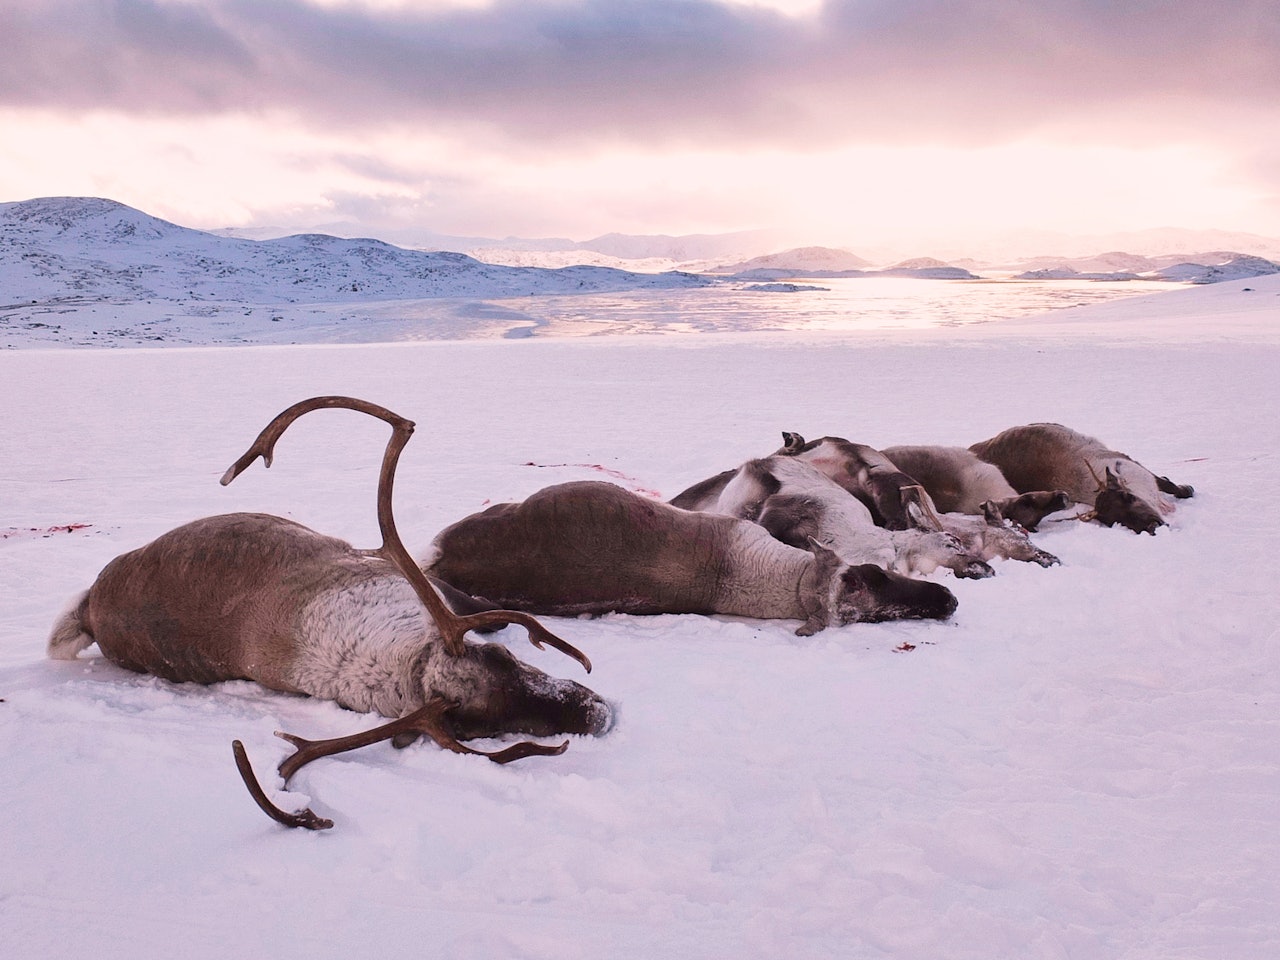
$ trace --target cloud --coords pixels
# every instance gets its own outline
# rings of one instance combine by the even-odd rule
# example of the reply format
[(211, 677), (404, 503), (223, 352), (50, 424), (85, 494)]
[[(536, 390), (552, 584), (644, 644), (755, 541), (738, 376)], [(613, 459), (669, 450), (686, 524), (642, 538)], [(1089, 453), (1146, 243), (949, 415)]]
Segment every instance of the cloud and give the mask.
[(1157, 122), (1191, 129), (1213, 115), (1274, 108), (1280, 97), (1280, 24), (1273, 1), (1110, 0), (830, 0), (813, 16), (787, 16), (769, 8), (693, 0), (500, 0), (483, 7), (313, 5), (302, 0), (96, 0), (0, 0), (0, 34), (8, 38), (0, 70), (0, 104), (75, 111), (102, 110), (181, 116), (243, 112), (284, 112), (326, 130), (438, 125), (553, 148), (571, 142), (705, 145), (872, 141), (980, 143), (1099, 114), (1146, 115), (1135, 127)]

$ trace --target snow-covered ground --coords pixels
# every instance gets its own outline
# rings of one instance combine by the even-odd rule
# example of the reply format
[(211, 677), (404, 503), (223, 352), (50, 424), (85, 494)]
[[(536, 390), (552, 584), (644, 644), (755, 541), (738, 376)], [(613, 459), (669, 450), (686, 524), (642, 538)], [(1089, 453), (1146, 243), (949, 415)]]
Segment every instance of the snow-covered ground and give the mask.
[[(6, 958), (347, 957), (383, 952), (446, 958), (1087, 958), (1091, 960), (1262, 960), (1280, 955), (1280, 668), (1276, 654), (1280, 608), (1266, 545), (1280, 542), (1280, 513), (1269, 499), (1280, 486), (1280, 277), (1123, 300), (1027, 321), (874, 333), (749, 332), (704, 336), (132, 350), (0, 351), (0, 596), (0, 938)], [(404, 540), (423, 549), (438, 528), (485, 505), (571, 478), (604, 476), (663, 495), (777, 446), (782, 429), (872, 443), (970, 443), (1016, 423), (1054, 419), (1095, 435), (1198, 492), (1156, 537), (1066, 522), (1037, 535), (1061, 567), (1005, 563), (990, 581), (946, 581), (961, 601), (952, 622), (855, 625), (799, 639), (794, 624), (690, 616), (554, 621), (552, 626), (594, 660), (591, 676), (507, 633), (521, 658), (586, 683), (619, 705), (619, 725), (603, 739), (575, 739), (566, 755), (500, 767), (423, 744), (398, 753), (384, 744), (309, 766), (293, 788), (338, 826), (322, 834), (283, 830), (255, 809), (234, 771), (229, 742), (241, 737), (264, 778), (286, 749), (273, 730), (329, 737), (373, 723), (327, 703), (269, 693), (246, 682), (204, 688), (131, 675), (90, 654), (74, 664), (44, 660), (44, 639), (55, 613), (111, 558), (193, 517), (241, 509), (273, 511), (366, 546), (377, 543), (372, 494), (386, 428), (347, 411), (314, 413), (289, 431), (269, 472), (257, 466), (225, 489), (216, 480), (270, 417), (291, 402), (321, 392), (363, 395), (418, 421), (396, 485)]]

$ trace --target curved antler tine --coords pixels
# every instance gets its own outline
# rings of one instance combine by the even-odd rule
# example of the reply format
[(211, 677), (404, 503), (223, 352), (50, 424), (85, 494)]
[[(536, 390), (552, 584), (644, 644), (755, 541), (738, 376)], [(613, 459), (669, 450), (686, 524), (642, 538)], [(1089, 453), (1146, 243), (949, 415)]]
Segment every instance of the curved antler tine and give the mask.
[(288, 427), (301, 416), (318, 409), (343, 408), (369, 414), (390, 424), (393, 432), (385, 452), (380, 472), (377, 497), (377, 517), (384, 544), (374, 552), (391, 561), (410, 582), (419, 598), (445, 637), (446, 646), (453, 655), (463, 653), (460, 638), (455, 639), (446, 627), (452, 615), (407, 552), (396, 531), (392, 509), (394, 474), (401, 451), (413, 434), (416, 424), (384, 407), (362, 399), (336, 395), (326, 395), (298, 402), (280, 413), (264, 428), (248, 449), (224, 474), (220, 483), (227, 485), (260, 456), (268, 468), (272, 462), (275, 444)]
[(399, 422), (407, 423), (410, 434), (414, 425), (385, 408), (356, 398), (330, 395), (315, 397), (296, 403), (280, 413), (264, 428), (249, 448), (224, 474), (220, 481), (225, 487), (260, 456), (268, 468), (272, 465), (275, 444), (279, 438), (292, 423), (305, 414), (314, 410), (326, 408), (346, 408), (368, 413), (386, 421), (394, 426)]
[(564, 753), (568, 748), (569, 742), (565, 741), (556, 746), (544, 745), (529, 741), (522, 741), (500, 751), (487, 752), (465, 747), (466, 752), (483, 756), (498, 764), (504, 764), (531, 756), (557, 756)]
[(400, 452), (412, 434), (413, 424), (406, 420), (407, 429), (393, 423), (393, 434), (385, 454), (379, 482), (377, 511), (379, 524), (383, 537), (383, 546), (376, 552), (395, 564), (408, 581), (436, 624), (446, 649), (451, 655), (460, 656), (464, 651), (463, 637), (468, 630), (492, 624), (518, 623), (526, 628), (534, 645), (539, 647), (544, 643), (576, 659), (590, 673), (590, 660), (574, 647), (558, 637), (529, 615), (521, 612), (497, 610), (460, 617), (449, 608), (433, 585), (405, 548), (395, 527), (392, 506), (394, 475)]
[(480, 612), (464, 616), (451, 615), (453, 621), (452, 628), (459, 643), (467, 631), (493, 625), (519, 625), (526, 629), (529, 641), (541, 650), (545, 644), (578, 661), (589, 674), (593, 666), (586, 655), (551, 631), (529, 614), (517, 611), (501, 610)]
[(395, 526), (392, 504), (395, 472), (401, 452), (414, 432), (415, 424), (384, 407), (361, 399), (342, 396), (321, 396), (298, 402), (277, 415), (242, 456), (228, 470), (221, 481), (225, 486), (259, 456), (270, 466), (275, 443), (292, 422), (310, 411), (326, 408), (344, 408), (362, 412), (383, 420), (392, 426), (392, 435), (385, 450), (379, 477), (377, 496), (377, 517), (383, 543), (379, 549), (369, 552), (391, 561), (409, 582), (439, 630), (446, 650), (454, 657), (464, 653), (463, 635), (474, 626), (483, 626), (492, 623), (519, 623), (526, 627), (535, 646), (545, 643), (577, 659), (590, 672), (590, 662), (581, 652), (556, 636), (528, 615), (511, 611), (492, 611), (479, 620), (458, 617), (447, 605), (403, 545)]
[(309, 807), (295, 813), (286, 812), (272, 803), (266, 795), (255, 775), (242, 742), (236, 739), (232, 745), (237, 768), (250, 794), (257, 804), (269, 817), (286, 826), (293, 828), (301, 827), (312, 830), (330, 829), (334, 825), (332, 820), (317, 816)]

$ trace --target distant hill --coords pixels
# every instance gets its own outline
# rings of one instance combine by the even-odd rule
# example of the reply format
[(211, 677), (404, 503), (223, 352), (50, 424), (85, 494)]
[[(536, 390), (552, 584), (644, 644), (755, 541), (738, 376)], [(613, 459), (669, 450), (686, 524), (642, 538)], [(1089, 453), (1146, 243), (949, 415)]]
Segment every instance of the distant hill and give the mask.
[(755, 280), (785, 280), (799, 278), (899, 277), (921, 279), (977, 279), (976, 275), (963, 268), (953, 266), (931, 258), (920, 258), (903, 262), (886, 269), (871, 269), (870, 262), (843, 249), (823, 247), (803, 247), (753, 258), (743, 262), (727, 264), (716, 268), (711, 272), (727, 274), (737, 278)]
[(1134, 251), (1145, 257), (1160, 258), (1171, 256), (1184, 256), (1190, 251), (1234, 251), (1275, 260), (1280, 259), (1280, 238), (1233, 231), (1174, 228), (1158, 228), (1146, 230), (1107, 234), (1070, 236), (1058, 234), (1025, 232), (1017, 238), (1007, 238), (1005, 246), (1017, 246), (1023, 253), (1017, 258), (1002, 257), (1002, 262), (1011, 259), (1026, 262), (1032, 259), (1027, 255), (1034, 251), (1053, 253), (1052, 259), (1087, 259), (1097, 256), (1096, 251)]
[[(572, 263), (605, 263), (616, 265), (624, 261), (638, 261), (669, 264), (697, 264), (749, 257), (777, 245), (777, 232), (761, 230), (720, 234), (658, 235), (607, 234), (583, 241), (560, 238), (485, 237), (452, 235), (414, 228), (383, 228), (374, 232), (378, 238), (402, 247), (419, 250), (465, 252), (485, 262)], [(258, 240), (275, 239), (297, 233), (278, 227), (221, 228), (211, 232), (220, 236)], [(349, 238), (363, 236), (362, 228), (348, 223), (320, 224), (308, 231)]]
[(1160, 262), (1152, 257), (1116, 251), (1082, 257), (1038, 256), (1020, 262), (1019, 265), (1028, 271), (1045, 270), (1066, 270), (1081, 273), (1111, 273), (1122, 272), (1136, 275), (1158, 269)]
[(623, 259), (665, 259), (683, 263), (720, 260), (750, 256), (777, 243), (777, 234), (773, 231), (756, 230), (721, 234), (697, 234), (680, 236), (608, 234), (575, 244), (577, 249), (587, 250)]
[(1280, 263), (1259, 257), (1233, 253), (1228, 260), (1208, 263), (1183, 261), (1158, 269), (1154, 275), (1165, 280), (1196, 283), (1215, 283), (1280, 273)]
[(99, 198), (57, 197), (0, 204), (0, 298), (12, 304), (66, 297), (299, 303), (443, 297), (491, 297), (701, 285), (710, 281), (684, 273), (641, 273), (596, 266), (578, 266), (559, 269), (490, 265), (460, 253), (407, 250), (379, 240), (341, 238), (318, 234), (304, 234), (267, 240), (252, 240), (223, 236), (178, 226), (114, 201)]
[(1099, 280), (1122, 280), (1149, 279), (1197, 283), (1208, 283), (1247, 278), (1280, 272), (1280, 264), (1265, 258), (1229, 251), (1211, 251), (1202, 253), (1143, 256), (1120, 252), (1113, 252), (1080, 258), (1037, 257), (1023, 264), (1024, 270), (1015, 278), (1027, 280), (1072, 279)]
[[(984, 266), (972, 260), (957, 264), (931, 258), (913, 258), (880, 270), (845, 248), (810, 246), (744, 257), (773, 243), (776, 235), (762, 230), (719, 235), (649, 236), (609, 234), (590, 241), (452, 238), (491, 250), (492, 263), (458, 251), (409, 249), (380, 240), (313, 233), (255, 239), (186, 228), (105, 198), (51, 197), (0, 205), (0, 304), (20, 305), (68, 298), (298, 304), (457, 297), (476, 298), (698, 286), (716, 281), (672, 268), (678, 263), (703, 272), (752, 281), (884, 276), (935, 279), (973, 279)], [(1159, 279), (1201, 283), (1255, 276), (1280, 269), (1275, 260), (1221, 248), (1207, 253), (1130, 254), (1119, 250), (1082, 257), (1038, 257), (1004, 267), (1026, 279)]]
[(856, 271), (873, 266), (870, 262), (844, 249), (819, 246), (807, 246), (759, 256), (738, 262), (726, 264), (717, 268), (715, 272), (742, 274), (758, 271), (786, 271), (796, 276), (802, 273)]
[[(308, 230), (351, 239), (369, 235), (396, 245), (417, 250), (464, 252), (483, 262), (514, 266), (557, 266), (589, 264), (643, 272), (678, 270), (699, 273), (749, 273), (756, 279), (784, 279), (800, 275), (856, 276), (875, 265), (893, 275), (928, 276), (899, 270), (947, 270), (939, 276), (962, 276), (994, 271), (1074, 275), (1114, 278), (1118, 275), (1148, 276), (1181, 262), (1216, 266), (1239, 256), (1254, 256), (1280, 263), (1280, 239), (1239, 232), (1169, 228), (1089, 236), (1025, 230), (993, 240), (975, 239), (948, 251), (945, 259), (915, 256), (901, 259), (912, 250), (895, 250), (875, 236), (866, 237), (857, 256), (845, 247), (813, 246), (785, 247), (788, 237), (779, 231), (757, 230), (720, 234), (644, 235), (611, 233), (583, 241), (558, 238), (450, 236), (419, 228), (366, 228), (350, 223), (320, 224)], [(280, 238), (291, 232), (280, 228), (253, 227), (213, 231), (217, 235), (257, 239)]]

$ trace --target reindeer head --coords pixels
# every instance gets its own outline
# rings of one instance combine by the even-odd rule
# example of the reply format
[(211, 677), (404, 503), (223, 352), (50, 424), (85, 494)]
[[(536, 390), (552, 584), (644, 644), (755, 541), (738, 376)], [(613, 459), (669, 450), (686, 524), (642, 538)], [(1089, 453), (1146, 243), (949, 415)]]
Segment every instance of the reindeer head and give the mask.
[(556, 678), (519, 660), (501, 643), (467, 643), (461, 655), (451, 654), (437, 643), (425, 649), (421, 665), (424, 702), (439, 696), (453, 705), (441, 718), (457, 740), (490, 737), (506, 733), (546, 736), (561, 734), (604, 735), (612, 724), (613, 712), (609, 704), (591, 690), (571, 680)]
[[(973, 532), (963, 539), (971, 539), (970, 546), (988, 560), (998, 557), (1027, 562), (1033, 562), (1043, 567), (1060, 564), (1059, 558), (1035, 545), (1021, 525), (1004, 517), (999, 506), (991, 499), (982, 504), (984, 518), (955, 518)], [(952, 532), (960, 533), (954, 527)]]
[(1105, 482), (1101, 483), (1094, 504), (1094, 517), (1107, 527), (1119, 524), (1137, 533), (1155, 534), (1156, 529), (1166, 524), (1158, 510), (1130, 491), (1118, 475), (1107, 467)]
[(995, 575), (995, 571), (987, 562), (981, 548), (981, 543), (974, 543), (967, 537), (958, 536), (955, 530), (925, 532), (917, 530), (902, 531), (902, 535), (912, 544), (913, 564), (918, 571), (926, 573), (931, 572), (930, 564), (935, 568), (939, 565), (951, 570), (956, 577), (966, 579), (985, 579)]
[(895, 619), (946, 619), (954, 613), (958, 603), (955, 597), (944, 585), (894, 574), (875, 564), (850, 565), (841, 560), (834, 552), (812, 539), (809, 546), (817, 562), (802, 587), (809, 618), (796, 634), (803, 636), (811, 635), (831, 624), (842, 625), (857, 622), (877, 622)]

